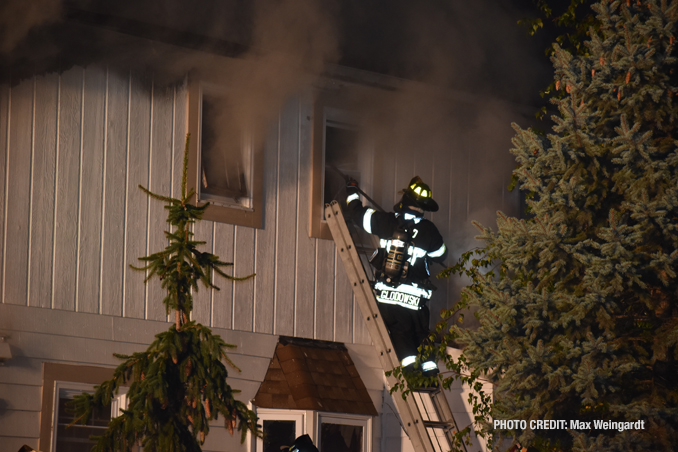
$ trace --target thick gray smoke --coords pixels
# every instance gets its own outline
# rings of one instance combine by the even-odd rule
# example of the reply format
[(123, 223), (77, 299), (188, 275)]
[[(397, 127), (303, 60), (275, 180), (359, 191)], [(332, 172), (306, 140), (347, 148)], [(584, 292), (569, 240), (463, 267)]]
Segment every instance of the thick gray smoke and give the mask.
[[(75, 51), (68, 46), (88, 39), (64, 39), (62, 49), (55, 45), (53, 58), (82, 64), (97, 63), (153, 71), (156, 81), (164, 73), (170, 82), (190, 73), (227, 86), (239, 120), (262, 125), (274, 117), (287, 99), (312, 84), (328, 70), (328, 63), (346, 64), (416, 81), (401, 84), (399, 90), (359, 92), (352, 102), (379, 151), (375, 158), (375, 179), (380, 179), (378, 161), (395, 156), (401, 166), (385, 188), (383, 183), (374, 197), (387, 208), (394, 204), (397, 193), (415, 173), (419, 175), (439, 192), (451, 192), (453, 200), (431, 218), (449, 231), (447, 239), (452, 251), (447, 263), (453, 262), (462, 252), (479, 245), (473, 238), (477, 233), (470, 220), (479, 220), (487, 226), (494, 224), (496, 209), (517, 215), (516, 194), (506, 194), (514, 159), (509, 155), (512, 120), (526, 126), (533, 109), (516, 104), (532, 104), (552, 71), (540, 58), (544, 45), (529, 38), (515, 23), (526, 14), (515, 6), (521, 1), (503, 2), (484, 0), (442, 2), (433, 0), (219, 0), (173, 1), (123, 0), (112, 2), (73, 0), (63, 4), (58, 0), (6, 0), (0, 8), (0, 53), (17, 55), (31, 31), (50, 27), (55, 37), (76, 33), (98, 33), (92, 48)], [(180, 43), (161, 44), (150, 39), (141, 45), (138, 38), (125, 37), (130, 28), (73, 21), (73, 10), (106, 15), (130, 22), (161, 27), (159, 33), (171, 30), (209, 38), (204, 53), (193, 42), (191, 51), (182, 50)], [(224, 71), (215, 54), (222, 50), (222, 43), (232, 43), (242, 48)], [(446, 174), (431, 168), (451, 168)], [(60, 31), (58, 24), (65, 16), (67, 20)], [(131, 27), (134, 32), (144, 32), (144, 27)]]

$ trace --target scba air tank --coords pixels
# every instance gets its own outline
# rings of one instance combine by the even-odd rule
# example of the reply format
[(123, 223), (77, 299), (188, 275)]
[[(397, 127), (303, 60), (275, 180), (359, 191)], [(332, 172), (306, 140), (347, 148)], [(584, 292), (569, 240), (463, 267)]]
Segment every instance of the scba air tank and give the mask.
[(396, 230), (390, 241), (390, 245), (384, 267), (384, 273), (388, 280), (394, 280), (400, 278), (402, 274), (403, 268), (406, 262), (408, 241), (409, 238), (406, 232), (401, 230)]

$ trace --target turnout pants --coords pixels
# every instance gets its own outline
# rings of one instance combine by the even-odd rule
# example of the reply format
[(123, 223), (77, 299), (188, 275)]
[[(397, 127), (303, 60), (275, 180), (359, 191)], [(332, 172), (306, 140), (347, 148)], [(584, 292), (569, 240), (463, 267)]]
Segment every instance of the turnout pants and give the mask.
[(404, 358), (418, 355), (417, 349), (429, 333), (429, 318), (430, 314), (427, 306), (423, 306), (418, 310), (414, 310), (395, 305), (378, 302), (378, 306), (394, 347), (398, 360), (402, 362)]

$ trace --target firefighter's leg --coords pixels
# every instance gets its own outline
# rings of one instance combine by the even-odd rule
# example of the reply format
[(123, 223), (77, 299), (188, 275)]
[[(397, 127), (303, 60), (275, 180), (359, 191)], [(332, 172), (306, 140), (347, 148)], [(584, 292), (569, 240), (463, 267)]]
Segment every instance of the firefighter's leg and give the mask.
[(404, 367), (413, 366), (417, 353), (417, 348), (419, 344), (415, 335), (415, 326), (413, 322), (412, 313), (418, 312), (394, 305), (378, 303), (382, 317), (387, 328), (397, 356), (399, 360)]
[[(413, 324), (415, 325), (417, 346), (421, 345), (427, 338), (430, 332), (429, 328), (430, 312), (427, 305), (423, 305), (419, 311), (412, 311), (416, 313), (413, 319)], [(423, 356), (422, 361), (421, 370), (427, 375), (436, 375), (438, 372), (438, 368), (434, 356)]]

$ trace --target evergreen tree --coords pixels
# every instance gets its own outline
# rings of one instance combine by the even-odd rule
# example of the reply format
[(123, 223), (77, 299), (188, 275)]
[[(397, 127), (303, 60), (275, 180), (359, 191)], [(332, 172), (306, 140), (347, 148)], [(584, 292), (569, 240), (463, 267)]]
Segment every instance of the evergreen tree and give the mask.
[(678, 166), (677, 131), (675, 38), (678, 0), (601, 1), (593, 6), (601, 29), (590, 31), (589, 53), (575, 56), (554, 45), (555, 86), (567, 95), (552, 100), (559, 110), (552, 133), (545, 138), (515, 125), (512, 153), (520, 166), (514, 171), (522, 189), (530, 193), (528, 204), (532, 219), (522, 220), (499, 213), (496, 231), (479, 226), (487, 257), (499, 263), (501, 277), (479, 276), (478, 284), (463, 294), (476, 311), (481, 325), (476, 331), (451, 329), (466, 346), (463, 357), (473, 369), (482, 370), (494, 384), (494, 419), (562, 419), (573, 420), (645, 421), (645, 429), (620, 431), (603, 429), (510, 431), (524, 444), (531, 444), (532, 450), (593, 451), (671, 451), (678, 442)]
[[(518, 25), (526, 29), (531, 36), (536, 35), (538, 31), (545, 28), (560, 33), (554, 40), (558, 45), (575, 54), (586, 54), (588, 50), (584, 43), (589, 33), (589, 29), (592, 27), (597, 29), (598, 23), (590, 7), (594, 0), (567, 0), (567, 2), (550, 0), (531, 0), (538, 12), (538, 17), (524, 18), (519, 20)], [(553, 55), (553, 48), (549, 47), (546, 51), (547, 55)]]
[(168, 221), (175, 231), (165, 231), (169, 244), (163, 251), (140, 258), (147, 265), (135, 269), (149, 272), (146, 281), (158, 276), (167, 294), (163, 301), (168, 313), (175, 311), (175, 322), (167, 331), (157, 335), (155, 340), (146, 351), (127, 355), (114, 355), (124, 361), (115, 369), (113, 378), (97, 386), (94, 394), (84, 394), (77, 396), (71, 405), (76, 417), (74, 422), (87, 423), (94, 409), (109, 406), (122, 385), (129, 384), (127, 410), (111, 420), (105, 433), (97, 439), (93, 452), (127, 452), (140, 444), (145, 452), (199, 452), (209, 430), (209, 421), (222, 416), (231, 434), (238, 428), (243, 442), (248, 431), (259, 435), (256, 415), (243, 403), (234, 398), (235, 391), (226, 383), (227, 371), (221, 359), (237, 369), (224, 352), (224, 348), (234, 348), (212, 333), (209, 328), (189, 320), (192, 307), (192, 290), (197, 291), (199, 281), (207, 288), (219, 289), (211, 281), (212, 271), (231, 280), (247, 279), (229, 276), (221, 269), (232, 264), (219, 261), (217, 256), (196, 249), (205, 242), (192, 240), (191, 225), (201, 218), (207, 206), (195, 207), (188, 202), (193, 193), (186, 191), (189, 137), (187, 136), (181, 188), (181, 199), (159, 196), (140, 186), (147, 195), (157, 200), (167, 203)]

